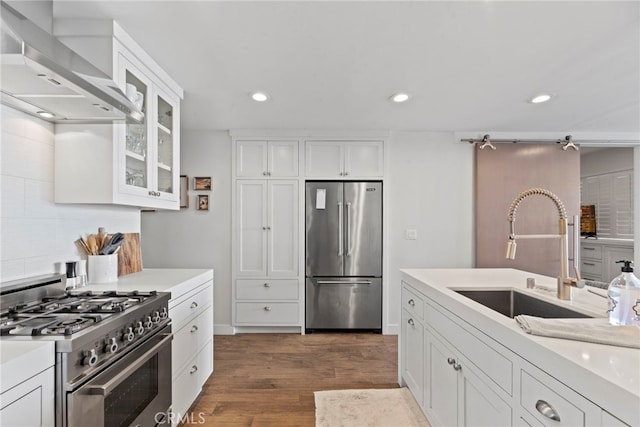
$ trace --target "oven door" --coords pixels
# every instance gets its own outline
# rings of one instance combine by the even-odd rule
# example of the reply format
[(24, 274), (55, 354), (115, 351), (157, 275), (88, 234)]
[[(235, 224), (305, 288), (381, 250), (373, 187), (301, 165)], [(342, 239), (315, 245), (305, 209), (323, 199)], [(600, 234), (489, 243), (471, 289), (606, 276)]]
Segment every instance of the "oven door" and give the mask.
[(167, 422), (168, 413), (171, 405), (171, 344), (172, 336), (169, 326), (153, 337), (122, 359), (109, 366), (100, 374), (73, 392), (67, 394), (67, 427), (84, 427), (89, 425), (99, 427), (134, 426), (148, 427)]

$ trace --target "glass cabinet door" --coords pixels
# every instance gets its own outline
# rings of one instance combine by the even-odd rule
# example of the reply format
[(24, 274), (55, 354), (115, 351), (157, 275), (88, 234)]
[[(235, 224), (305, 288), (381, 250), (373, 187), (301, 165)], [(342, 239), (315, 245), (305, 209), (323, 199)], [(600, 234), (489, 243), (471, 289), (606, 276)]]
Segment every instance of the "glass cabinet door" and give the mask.
[(129, 70), (126, 70), (126, 94), (132, 101), (145, 115), (142, 122), (137, 122), (128, 118), (125, 125), (125, 185), (136, 187), (143, 189), (148, 188), (150, 182), (149, 151), (148, 112), (149, 110), (148, 105), (149, 85), (141, 80)]
[(157, 191), (167, 194), (176, 194), (177, 189), (174, 186), (175, 180), (174, 137), (175, 132), (174, 125), (174, 118), (175, 110), (172, 104), (161, 95), (157, 95), (157, 121), (156, 126), (157, 130), (156, 134), (157, 142), (156, 150), (157, 156), (156, 169), (156, 187)]

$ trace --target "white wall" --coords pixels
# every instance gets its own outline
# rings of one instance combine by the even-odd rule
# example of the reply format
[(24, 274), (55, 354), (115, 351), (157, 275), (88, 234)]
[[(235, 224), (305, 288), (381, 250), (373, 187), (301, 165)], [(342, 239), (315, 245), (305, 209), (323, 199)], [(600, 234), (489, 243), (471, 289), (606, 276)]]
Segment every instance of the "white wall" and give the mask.
[[(215, 334), (230, 333), (231, 323), (231, 140), (228, 132), (214, 131), (194, 131), (184, 130), (181, 135), (181, 174), (189, 176), (189, 207), (178, 211), (159, 211), (141, 213), (143, 267), (210, 268), (215, 269), (214, 290), (215, 307), (214, 312)], [(212, 191), (193, 191), (193, 180), (194, 176), (210, 176), (212, 180)], [(196, 211), (196, 194), (209, 194), (209, 211)]]
[(4, 106), (0, 110), (1, 119), (0, 166), (0, 278), (1, 282), (44, 274), (63, 272), (62, 262), (81, 259), (84, 254), (74, 244), (75, 240), (90, 233), (97, 233), (98, 227), (103, 226), (110, 232), (137, 232), (141, 229), (139, 209), (104, 205), (70, 205), (54, 204), (54, 125)]
[(615, 147), (613, 148), (605, 148), (584, 154), (580, 156), (580, 176), (584, 177), (604, 174), (634, 169), (634, 147)]
[[(459, 142), (452, 133), (414, 132), (393, 132), (387, 148), (387, 170), (385, 182), (385, 191), (388, 197), (387, 202), (388, 243), (389, 265), (385, 273), (389, 292), (386, 313), (390, 332), (398, 333), (400, 318), (400, 268), (467, 268), (473, 266), (474, 253), (473, 230), (473, 146)], [(418, 240), (405, 240), (406, 229), (416, 229)]]
[[(386, 284), (385, 331), (393, 334), (399, 331), (400, 283), (399, 269), (406, 267), (471, 267), (473, 258), (473, 207), (472, 202), (473, 150), (471, 146), (455, 141), (452, 133), (428, 133), (398, 132), (393, 134), (387, 146), (388, 157), (385, 185), (387, 231), (386, 250), (389, 256), (385, 268)], [(211, 176), (213, 180), (210, 212), (195, 211), (195, 193), (190, 189), (190, 207), (179, 212), (142, 213), (142, 252), (144, 267), (206, 267), (215, 269), (215, 328), (217, 334), (232, 333), (231, 319), (231, 140), (226, 132), (202, 131), (184, 131), (181, 142), (181, 173), (190, 176)], [(417, 229), (418, 239), (414, 241), (404, 240), (404, 233), (407, 228)]]

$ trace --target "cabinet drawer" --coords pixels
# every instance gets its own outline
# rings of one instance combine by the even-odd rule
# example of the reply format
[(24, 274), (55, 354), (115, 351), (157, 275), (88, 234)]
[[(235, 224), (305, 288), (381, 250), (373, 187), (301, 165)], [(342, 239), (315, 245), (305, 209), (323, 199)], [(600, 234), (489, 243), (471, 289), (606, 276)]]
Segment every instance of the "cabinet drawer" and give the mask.
[(581, 257), (584, 258), (596, 259), (601, 260), (602, 258), (602, 245), (595, 245), (581, 244)]
[[(587, 411), (598, 409), (596, 406), (585, 400), (580, 407), (567, 399), (578, 400), (583, 399), (573, 391), (564, 386), (549, 376), (544, 375), (544, 384), (522, 369), (521, 374), (521, 405), (537, 420), (546, 426), (570, 426), (575, 427), (587, 425)], [(552, 417), (556, 417), (555, 421)]]
[(426, 321), (437, 333), (443, 337), (455, 347), (472, 363), (485, 375), (484, 379), (492, 381), (510, 395), (512, 394), (513, 370), (512, 362), (506, 357), (466, 330), (437, 310), (429, 305), (427, 305), (425, 315)]
[(213, 332), (213, 309), (208, 309), (196, 317), (191, 321), (186, 323), (181, 329), (174, 333), (174, 339), (172, 345), (172, 372), (175, 373), (182, 369), (184, 364), (191, 358), (208, 342), (212, 340)]
[(236, 298), (240, 300), (299, 300), (299, 289), (298, 280), (292, 279), (279, 279), (275, 280), (269, 279), (260, 280), (248, 279), (236, 280)]
[(184, 417), (192, 404), (202, 389), (203, 385), (212, 372), (213, 366), (213, 347), (211, 341), (196, 355), (191, 359), (180, 373), (173, 378), (172, 393), (172, 413), (179, 415), (174, 418), (180, 420), (180, 416)]
[(581, 262), (581, 272), (586, 275), (597, 276), (601, 276), (602, 272), (602, 262), (600, 261), (589, 260), (583, 259)]
[(188, 321), (204, 311), (207, 307), (211, 306), (213, 297), (212, 292), (212, 286), (209, 285), (205, 287), (186, 294), (186, 295), (178, 297), (176, 301), (171, 300), (169, 304), (169, 315), (172, 320), (173, 330), (180, 330)]
[(402, 289), (402, 307), (406, 310), (412, 315), (417, 317), (420, 319), (424, 319), (424, 303), (422, 299), (404, 285)]
[(259, 325), (274, 324), (298, 324), (299, 320), (299, 303), (283, 303), (261, 302), (241, 302), (236, 304), (236, 322), (239, 324), (255, 324)]

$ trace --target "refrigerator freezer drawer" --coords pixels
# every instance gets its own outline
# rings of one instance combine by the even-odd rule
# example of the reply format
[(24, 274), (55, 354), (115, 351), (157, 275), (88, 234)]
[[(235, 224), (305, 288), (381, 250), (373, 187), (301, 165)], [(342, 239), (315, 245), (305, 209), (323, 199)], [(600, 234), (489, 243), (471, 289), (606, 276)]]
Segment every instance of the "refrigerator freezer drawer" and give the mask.
[(324, 278), (306, 278), (306, 329), (369, 329), (382, 330), (382, 278), (355, 278), (328, 277)]

